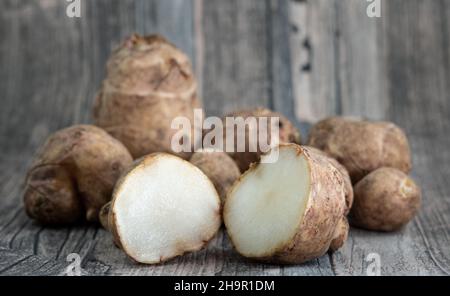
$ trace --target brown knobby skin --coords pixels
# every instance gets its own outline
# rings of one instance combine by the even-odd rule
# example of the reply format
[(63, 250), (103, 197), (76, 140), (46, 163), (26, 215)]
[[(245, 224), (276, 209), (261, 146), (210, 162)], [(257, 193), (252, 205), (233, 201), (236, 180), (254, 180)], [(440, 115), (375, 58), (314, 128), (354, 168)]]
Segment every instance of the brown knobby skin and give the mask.
[(403, 130), (393, 123), (389, 122), (378, 122), (345, 117), (332, 117), (323, 120), (313, 126), (309, 136), (308, 145), (315, 147), (325, 152), (340, 162), (349, 172), (353, 184), (355, 184), (365, 176), (380, 167), (391, 167), (396, 168), (407, 174), (411, 168), (411, 156), (409, 144), (406, 136)]
[(37, 154), (27, 174), (24, 201), (27, 214), (32, 218), (43, 224), (51, 224), (56, 225), (73, 223), (83, 218), (91, 222), (98, 221), (98, 214), (102, 206), (110, 200), (114, 185), (120, 175), (132, 162), (132, 157), (123, 144), (98, 127), (87, 125), (76, 125), (56, 132), (49, 137)]
[(346, 205), (345, 216), (349, 213), (353, 203), (354, 197), (354, 195), (352, 183), (348, 172), (345, 167), (341, 164), (335, 159), (331, 157), (331, 156), (320, 150), (310, 146), (304, 146), (309, 148), (307, 149), (313, 150), (316, 154), (320, 154), (328, 158), (328, 160), (340, 173), (344, 182), (345, 195)]
[(117, 240), (117, 234), (115, 234), (115, 230), (116, 228), (114, 224), (114, 218), (113, 220), (110, 214), (111, 205), (111, 201), (107, 203), (101, 208), (101, 209), (99, 213), (99, 220), (102, 227), (106, 230), (113, 234), (113, 241), (115, 245), (119, 248), (122, 248), (119, 240)]
[(240, 175), (240, 171), (237, 165), (231, 157), (226, 152), (206, 151), (198, 151), (193, 154), (190, 160), (190, 162), (196, 166), (205, 173), (213, 183), (219, 195), (222, 205), (225, 200), (228, 191)]
[[(230, 113), (225, 117), (242, 117), (244, 120), (250, 117), (260, 118), (261, 117), (266, 117), (270, 118), (275, 117), (279, 117), (279, 143), (292, 143), (301, 144), (301, 137), (299, 132), (292, 122), (283, 115), (266, 108), (259, 107), (254, 109), (242, 110)], [(234, 150), (228, 153), (234, 158), (242, 173), (244, 172), (249, 168), (251, 163), (258, 162), (261, 155), (260, 145), (257, 145), (257, 152), (251, 152), (250, 149), (249, 139), (250, 131), (248, 125), (246, 128), (245, 140), (246, 139), (244, 152), (237, 152), (237, 133), (236, 128), (234, 133), (235, 137), (234, 146)], [(224, 144), (225, 142), (227, 130), (229, 130), (233, 127), (227, 127), (224, 117)], [(267, 143), (271, 142), (270, 135), (270, 124), (267, 128), (269, 132)]]
[(383, 167), (372, 172), (357, 183), (354, 188), (355, 197), (353, 206), (350, 213), (351, 225), (370, 230), (383, 231), (394, 231), (401, 228), (413, 219), (420, 207), (421, 201), (421, 190), (409, 176), (399, 170), (392, 168)]
[[(346, 207), (344, 182), (340, 173), (327, 157), (313, 149), (293, 144), (281, 144), (279, 148), (279, 159), (274, 163), (262, 163), (254, 164), (238, 179), (229, 192), (225, 203), (223, 216), (227, 231), (237, 251), (242, 255), (249, 258), (276, 263), (297, 264), (305, 262), (324, 255), (328, 251), (334, 251), (344, 244), (348, 231), (345, 215)], [(267, 156), (263, 155), (262, 160)]]
[[(153, 153), (135, 161), (134, 165), (124, 172), (116, 184), (110, 206), (105, 206), (101, 219), (113, 236), (114, 243), (126, 253), (133, 261), (148, 264), (157, 264), (189, 252), (200, 250), (215, 236), (221, 224), (220, 199), (212, 182), (202, 171), (191, 163), (171, 154), (163, 153)], [(107, 223), (105, 218), (107, 212)]]
[(109, 211), (110, 213), (111, 202), (108, 202), (102, 207), (99, 213), (99, 221), (102, 227), (106, 230), (110, 230), (109, 225)]
[(123, 42), (112, 54), (107, 63), (107, 75), (96, 97), (93, 110), (93, 116), (96, 125), (101, 127), (123, 143), (135, 159), (154, 152), (166, 152), (173, 153), (186, 159), (190, 158), (191, 152), (183, 152), (175, 153), (171, 147), (172, 136), (179, 130), (171, 128), (172, 120), (176, 117), (185, 117), (191, 122), (191, 140), (194, 141), (194, 108), (201, 108), (197, 95), (197, 83), (188, 57), (172, 44), (159, 35), (143, 36), (134, 34)]
[(333, 239), (331, 242), (329, 249), (330, 252), (334, 252), (341, 248), (345, 243), (348, 237), (349, 229), (349, 224), (347, 219), (344, 215), (339, 222), (338, 222)]

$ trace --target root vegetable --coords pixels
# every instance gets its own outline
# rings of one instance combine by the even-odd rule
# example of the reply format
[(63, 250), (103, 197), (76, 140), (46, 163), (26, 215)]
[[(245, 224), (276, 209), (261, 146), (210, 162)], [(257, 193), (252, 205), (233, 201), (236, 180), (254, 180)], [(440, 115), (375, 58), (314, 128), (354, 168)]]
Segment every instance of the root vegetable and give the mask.
[(121, 143), (99, 128), (88, 125), (77, 125), (59, 131), (50, 136), (37, 155), (27, 175), (24, 198), (25, 208), (28, 215), (43, 224), (68, 224), (73, 223), (85, 216), (87, 221), (97, 221), (100, 208), (110, 200), (114, 184), (126, 167), (132, 163), (131, 155)]
[(287, 263), (301, 263), (320, 256), (341, 245), (344, 239), (341, 223), (346, 209), (344, 185), (341, 175), (334, 166), (327, 158), (311, 149), (293, 144), (283, 144), (278, 147), (279, 157), (275, 163), (261, 163), (254, 165), (238, 179), (229, 192), (225, 203), (223, 216), (227, 231), (234, 245), (239, 253), (246, 257), (272, 262)]
[(218, 193), (222, 203), (225, 201), (226, 195), (229, 189), (233, 184), (240, 176), (240, 172), (238, 167), (234, 161), (227, 153), (223, 152), (214, 152), (203, 151), (194, 153), (190, 160), (190, 162), (196, 166), (205, 173), (205, 174), (213, 183)]
[(111, 230), (109, 228), (109, 215), (111, 204), (111, 202), (108, 202), (102, 207), (99, 213), (99, 220), (102, 227), (107, 230)]
[[(101, 208), (99, 215), (99, 220), (102, 227), (113, 234), (117, 232), (115, 232), (114, 222), (111, 218), (110, 212), (111, 210), (111, 201), (110, 201)], [(117, 239), (117, 235), (113, 235), (113, 241), (115, 245), (119, 248), (122, 248), (121, 245), (120, 241)]]
[[(137, 35), (133, 35), (114, 51), (107, 64), (107, 76), (96, 98), (93, 113), (95, 124), (103, 128), (113, 136), (121, 141), (129, 150), (134, 158), (140, 157), (153, 152), (166, 152), (173, 153), (171, 146), (172, 136), (178, 131), (171, 128), (172, 120), (176, 117), (181, 116), (190, 119), (192, 128), (191, 139), (193, 139), (194, 125), (194, 108), (201, 108), (197, 95), (197, 83), (188, 57), (162, 37), (157, 35), (144, 37)], [(183, 158), (188, 159), (191, 154), (186, 152), (174, 153)], [(197, 131), (201, 134), (201, 130)]]
[(342, 179), (344, 182), (345, 197), (346, 205), (345, 216), (349, 213), (352, 206), (354, 197), (353, 188), (349, 174), (345, 167), (342, 165), (336, 160), (324, 152), (320, 150), (313, 147), (307, 146), (304, 147), (308, 147), (309, 150), (313, 150), (316, 154), (319, 154), (327, 158), (330, 163), (338, 170), (341, 175)]
[(346, 217), (342, 217), (338, 224), (336, 228), (332, 242), (331, 242), (329, 250), (332, 252), (336, 251), (342, 247), (345, 243), (348, 237), (349, 228), (349, 224), (347, 219)]
[(409, 144), (405, 134), (399, 127), (392, 123), (386, 122), (375, 122), (342, 117), (332, 117), (319, 122), (311, 129), (308, 145), (315, 147), (325, 152), (340, 162), (349, 172), (353, 184), (355, 184), (369, 173), (380, 167), (392, 167), (407, 173), (411, 170), (411, 160)]
[(354, 204), (350, 213), (350, 220), (352, 225), (370, 230), (387, 231), (393, 231), (399, 229), (408, 223), (414, 216), (420, 207), (421, 199), (421, 193), (420, 189), (411, 178), (399, 170), (391, 168), (379, 168), (368, 175), (356, 184), (354, 189), (355, 197)]
[(145, 157), (121, 177), (115, 188), (108, 218), (108, 226), (114, 237), (116, 244), (121, 247), (126, 254), (137, 262), (151, 264), (160, 263), (187, 252), (199, 250), (215, 235), (221, 225), (220, 204), (220, 199), (212, 183), (202, 171), (190, 163), (178, 157), (164, 153), (156, 153)]
[[(225, 117), (232, 117), (236, 118), (240, 117), (245, 120), (251, 117), (255, 117), (257, 119), (261, 117), (265, 117), (270, 118), (275, 117), (279, 117), (279, 143), (293, 143), (300, 144), (301, 141), (300, 134), (296, 127), (285, 117), (281, 114), (265, 108), (257, 108), (252, 110), (245, 110), (232, 113)], [(245, 137), (245, 152), (237, 152), (237, 131), (235, 131), (235, 147), (234, 152), (230, 153), (240, 168), (241, 172), (245, 172), (249, 168), (251, 163), (258, 162), (262, 153), (261, 152), (259, 143), (256, 143), (258, 149), (257, 152), (250, 152), (250, 134), (255, 132), (256, 134), (260, 129), (259, 125), (256, 126), (256, 131), (247, 126)], [(227, 130), (233, 129), (233, 126), (227, 126), (224, 124), (225, 128), (224, 135), (225, 139), (226, 137)], [(269, 132), (267, 141), (270, 142), (270, 124), (266, 127)]]

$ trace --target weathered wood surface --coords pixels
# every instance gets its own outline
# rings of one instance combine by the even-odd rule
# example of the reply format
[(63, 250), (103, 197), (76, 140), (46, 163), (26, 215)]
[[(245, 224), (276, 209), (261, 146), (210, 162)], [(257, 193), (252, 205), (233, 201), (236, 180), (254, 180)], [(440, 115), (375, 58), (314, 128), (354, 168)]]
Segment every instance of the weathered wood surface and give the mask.
[[(382, 0), (382, 18), (370, 19), (366, 14), (367, 1), (361, 0), (315, 0), (311, 1), (259, 0), (158, 0), (112, 0), (82, 1), (82, 18), (70, 19), (64, 14), (68, 2), (56, 0), (16, 1), (9, 0), (0, 2), (0, 158), (0, 274), (64, 274), (67, 266), (66, 258), (69, 253), (78, 253), (82, 259), (83, 274), (100, 275), (128, 274), (151, 275), (365, 275), (369, 262), (364, 261), (369, 253), (380, 253), (382, 274), (408, 275), (425, 274), (450, 274), (450, 201), (449, 193), (450, 161), (448, 129), (450, 125), (450, 2), (437, 0)], [(23, 178), (35, 150), (51, 132), (74, 123), (90, 122), (90, 108), (95, 92), (104, 76), (104, 64), (112, 48), (125, 36), (135, 31), (141, 33), (161, 32), (190, 55), (199, 77), (204, 105), (208, 115), (219, 115), (239, 107), (268, 106), (284, 113), (306, 133), (309, 124), (327, 115), (342, 114), (393, 120), (406, 129), (414, 152), (414, 176), (423, 187), (423, 205), (419, 216), (403, 230), (392, 234), (378, 233), (352, 229), (347, 244), (338, 252), (299, 266), (266, 265), (248, 261), (235, 254), (223, 230), (204, 250), (155, 266), (136, 265), (114, 246), (108, 233), (92, 225), (54, 229), (41, 227), (27, 218), (21, 205)]]

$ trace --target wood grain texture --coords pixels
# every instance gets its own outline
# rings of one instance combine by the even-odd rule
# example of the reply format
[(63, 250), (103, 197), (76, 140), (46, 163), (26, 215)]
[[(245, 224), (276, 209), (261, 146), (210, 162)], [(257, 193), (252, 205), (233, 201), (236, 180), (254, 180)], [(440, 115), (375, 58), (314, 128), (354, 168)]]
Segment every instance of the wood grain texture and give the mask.
[(211, 115), (221, 116), (225, 112), (230, 112), (238, 108), (245, 108), (270, 105), (270, 94), (269, 89), (270, 77), (268, 65), (270, 58), (267, 51), (267, 45), (269, 41), (267, 26), (267, 1), (243, 1), (233, 0), (229, 1), (209, 0), (199, 3), (203, 6), (202, 25), (204, 37), (203, 88), (204, 106), (207, 113)]
[(283, 114), (296, 125), (304, 139), (310, 125), (305, 120), (297, 116), (295, 112), (295, 104), (293, 91), (292, 66), (292, 59), (290, 43), (291, 27), (289, 17), (289, 13), (291, 6), (289, 1), (281, 1), (269, 0), (268, 15), (270, 22), (268, 28), (268, 35), (270, 38), (267, 48), (268, 53), (270, 57), (268, 67), (270, 82), (269, 94), (271, 99), (270, 107), (274, 110)]
[(450, 225), (448, 217), (449, 202), (443, 190), (444, 184), (441, 175), (448, 175), (448, 167), (443, 165), (448, 157), (447, 152), (439, 153), (449, 144), (443, 128), (448, 126), (449, 121), (448, 86), (449, 77), (448, 48), (445, 43), (449, 36), (449, 29), (444, 12), (448, 12), (449, 3), (445, 1), (397, 1), (384, 2), (383, 15), (379, 36), (378, 51), (383, 53), (383, 58), (379, 61), (384, 69), (385, 81), (381, 85), (375, 84), (379, 89), (386, 88), (386, 96), (381, 104), (387, 104), (384, 117), (397, 123), (405, 129), (412, 145), (414, 169), (412, 174), (423, 188), (423, 205), (418, 217), (403, 231), (393, 235), (384, 235), (375, 240), (364, 237), (358, 239), (353, 232), (354, 246), (368, 251), (370, 245), (377, 249), (386, 262), (398, 263), (384, 266), (383, 272), (389, 274), (449, 274), (450, 270), (449, 262), (450, 250), (443, 246), (449, 244)]
[[(414, 167), (413, 176), (423, 188), (423, 207), (417, 218), (402, 231), (388, 234), (352, 229), (347, 244), (331, 257), (336, 274), (364, 275), (371, 261), (366, 261), (367, 255), (374, 253), (380, 254), (382, 274), (410, 275), (415, 274), (449, 274), (450, 249), (443, 247), (449, 243), (450, 227), (448, 216), (448, 200), (444, 192), (447, 187), (440, 176), (448, 176), (448, 168), (444, 165), (447, 155), (443, 146), (448, 145), (445, 131), (449, 123), (449, 52), (448, 48), (449, 32), (448, 15), (449, 3), (445, 1), (406, 1), (400, 0), (382, 1), (382, 16), (378, 19), (369, 19), (365, 13), (366, 5), (363, 1), (340, 0), (336, 1), (299, 1), (294, 3), (291, 18), (295, 28), (291, 37), (294, 88), (298, 116), (310, 121), (316, 121), (330, 115), (353, 115), (394, 121), (406, 130), (412, 146)], [(309, 53), (305, 53), (305, 43), (309, 44), (307, 48)]]
[[(338, 88), (337, 98), (340, 102), (337, 106), (337, 112), (344, 115), (357, 116), (378, 120), (387, 118), (387, 103), (388, 97), (385, 92), (387, 80), (385, 76), (383, 44), (382, 24), (387, 21), (388, 17), (383, 15), (379, 18), (369, 18), (366, 11), (368, 5), (367, 1), (343, 0), (345, 1), (336, 1), (335, 7), (336, 19), (336, 36), (335, 49), (336, 53), (335, 70)], [(381, 5), (390, 11), (387, 1), (381, 1)]]
[[(447, 195), (450, 159), (448, 131), (450, 127), (450, 2), (442, 0), (396, 0), (382, 1), (382, 18), (370, 20), (365, 13), (366, 2), (357, 0), (316, 0), (302, 1), (270, 0), (223, 1), (217, 0), (112, 0), (82, 1), (82, 18), (70, 19), (65, 14), (66, 2), (57, 0), (17, 1), (0, 1), (0, 33), (4, 40), (0, 44), (0, 170), (0, 275), (32, 274), (53, 275), (64, 274), (67, 254), (76, 253), (81, 255), (83, 274), (110, 275), (365, 275), (370, 262), (365, 260), (370, 253), (380, 253), (382, 274), (433, 275), (449, 274), (450, 270), (450, 201)], [(114, 46), (132, 32), (147, 33), (160, 32), (190, 55), (200, 79), (202, 97), (208, 115), (219, 115), (241, 107), (267, 106), (284, 113), (306, 133), (309, 124), (324, 116), (335, 114), (348, 114), (393, 120), (407, 131), (414, 154), (414, 177), (423, 188), (423, 207), (418, 217), (403, 230), (389, 234), (352, 229), (347, 244), (337, 252), (298, 266), (284, 266), (255, 263), (242, 258), (234, 251), (224, 230), (202, 251), (186, 255), (157, 266), (144, 266), (133, 263), (112, 243), (110, 234), (94, 225), (82, 225), (65, 228), (43, 228), (26, 217), (22, 205), (23, 179), (33, 153), (51, 132), (71, 124), (90, 122), (90, 110), (93, 98), (103, 78), (106, 59)]]
[(336, 73), (336, 66), (335, 62), (336, 58), (336, 20), (335, 5), (334, 1), (324, 0), (319, 0), (315, 1), (292, 1), (290, 7), (289, 15), (291, 24), (290, 45), (291, 51), (291, 69), (293, 84), (293, 92), (295, 99), (295, 113), (297, 117), (309, 122), (313, 122), (328, 115), (337, 113), (338, 107), (340, 103), (337, 86)]
[(296, 112), (299, 118), (312, 122), (320, 118), (336, 114), (367, 117), (373, 119), (384, 119), (386, 111), (385, 75), (383, 53), (381, 30), (385, 17), (380, 18), (369, 18), (366, 13), (368, 3), (364, 1), (352, 0), (319, 0), (317, 1), (301, 1), (293, 2), (291, 12), (292, 28), (291, 41), (293, 60), (293, 69), (294, 91), (297, 101)]
[(64, 275), (66, 271), (66, 266), (60, 262), (43, 257), (34, 255), (25, 254), (19, 251), (13, 251), (8, 249), (4, 249), (0, 248), (0, 274), (9, 276), (26, 275), (26, 276), (39, 275), (51, 276), (58, 275)]
[[(423, 207), (418, 217), (414, 222), (414, 226), (419, 232), (428, 253), (429, 257), (442, 273), (450, 275), (450, 250), (448, 246), (450, 242), (450, 201), (447, 193), (449, 186), (447, 181), (449, 174), (448, 161), (450, 157), (447, 147), (450, 143), (450, 139), (447, 135), (450, 122), (450, 84), (450, 52), (449, 48), (450, 30), (449, 16), (450, 10), (450, 3), (446, 1), (431, 1), (427, 3), (420, 1), (413, 1), (407, 4), (399, 1), (394, 1), (387, 6), (387, 14), (389, 22), (385, 24), (384, 30), (386, 38), (385, 45), (389, 48), (386, 58), (386, 63), (389, 98), (389, 117), (405, 128), (410, 136), (414, 153), (414, 175), (423, 188)], [(404, 17), (399, 18), (394, 11), (400, 11), (404, 12)]]

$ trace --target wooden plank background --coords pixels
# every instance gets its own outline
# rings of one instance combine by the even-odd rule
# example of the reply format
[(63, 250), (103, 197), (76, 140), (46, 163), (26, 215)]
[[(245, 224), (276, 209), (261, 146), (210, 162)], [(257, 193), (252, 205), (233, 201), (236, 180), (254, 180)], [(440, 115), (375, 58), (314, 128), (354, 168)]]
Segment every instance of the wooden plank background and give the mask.
[[(382, 18), (369, 18), (366, 14), (367, 2), (363, 0), (122, 0), (82, 1), (82, 18), (68, 18), (65, 13), (67, 2), (60, 0), (2, 0), (0, 4), (0, 172), (0, 275), (31, 274), (53, 275), (64, 274), (67, 254), (78, 253), (82, 259), (83, 274), (100, 275), (128, 274), (157, 275), (365, 275), (368, 266), (367, 255), (374, 252), (380, 254), (382, 275), (441, 275), (450, 273), (450, 151), (450, 0), (382, 0)], [(352, 229), (346, 245), (339, 251), (302, 265), (288, 266), (261, 264), (247, 261), (234, 252), (225, 233), (221, 231), (206, 249), (156, 266), (135, 265), (112, 244), (110, 235), (98, 227), (87, 225), (65, 228), (43, 228), (26, 217), (22, 204), (24, 175), (34, 152), (51, 132), (75, 123), (91, 123), (90, 110), (94, 95), (105, 74), (105, 62), (113, 47), (132, 32), (164, 34), (191, 57), (200, 81), (203, 104), (208, 115), (219, 115), (240, 107), (267, 106), (284, 113), (306, 134), (310, 124), (325, 116), (336, 114), (353, 115), (394, 121), (406, 130), (412, 145), (414, 166), (413, 175), (423, 188), (423, 206), (418, 216), (402, 231), (388, 234)]]

